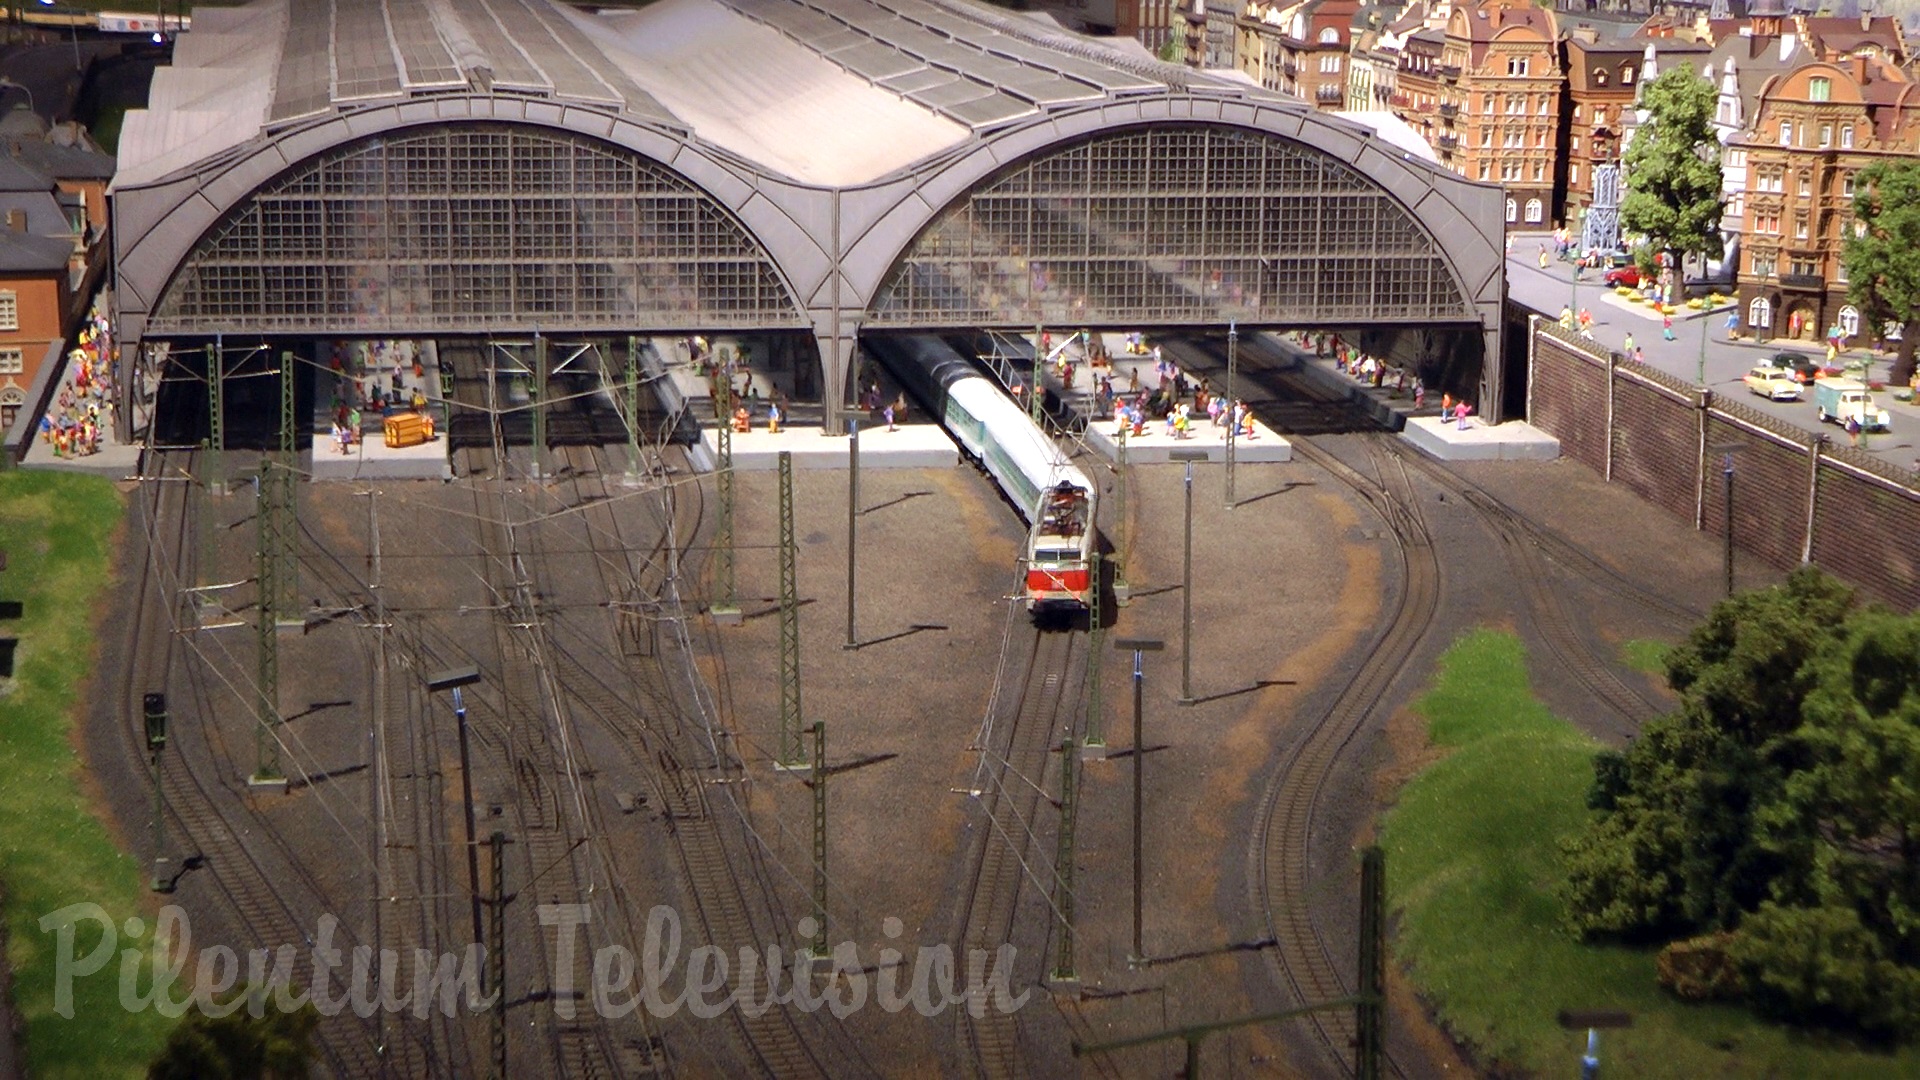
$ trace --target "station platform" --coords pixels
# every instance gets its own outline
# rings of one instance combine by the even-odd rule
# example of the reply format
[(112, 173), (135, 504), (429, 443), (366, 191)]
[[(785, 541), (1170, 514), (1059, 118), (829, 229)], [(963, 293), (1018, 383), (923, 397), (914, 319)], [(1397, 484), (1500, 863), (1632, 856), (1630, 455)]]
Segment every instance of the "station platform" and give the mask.
[(1401, 437), (1432, 457), (1445, 461), (1507, 460), (1552, 461), (1560, 456), (1559, 440), (1521, 420), (1488, 426), (1481, 418), (1469, 416), (1464, 428), (1455, 420), (1431, 416), (1409, 418)]
[[(849, 462), (849, 437), (824, 433), (819, 425), (784, 426), (776, 433), (767, 431), (763, 425), (745, 433), (733, 433), (731, 443), (735, 471), (768, 471), (777, 469), (779, 452), (790, 451), (795, 469), (847, 469)], [(939, 426), (930, 423), (904, 424), (889, 432), (884, 426), (863, 428), (859, 436), (860, 468), (934, 468), (951, 466), (959, 462), (959, 449)], [(712, 471), (717, 461), (717, 433), (709, 426), (703, 426), (700, 445), (695, 448), (695, 467), (701, 471)]]
[[(1127, 395), (1141, 388), (1150, 389), (1157, 387), (1153, 355), (1128, 355), (1124, 334), (1106, 333), (1098, 336), (1110, 359), (1111, 368), (1091, 369), (1085, 361), (1083, 346), (1076, 344), (1068, 346), (1068, 354), (1075, 359), (1072, 384), (1064, 384), (1052, 368), (1042, 374), (1046, 386), (1076, 418), (1085, 421), (1085, 443), (1110, 460), (1118, 460), (1119, 440), (1112, 411), (1096, 411), (1097, 377), (1111, 377), (1115, 395)], [(1204, 451), (1209, 462), (1224, 462), (1226, 450), (1226, 428), (1212, 424), (1204, 414), (1194, 415), (1187, 439), (1180, 439), (1168, 433), (1164, 417), (1150, 418), (1139, 435), (1129, 434), (1125, 441), (1128, 461), (1133, 464), (1164, 463), (1174, 449)], [(1265, 425), (1255, 412), (1253, 437), (1236, 437), (1234, 446), (1235, 464), (1287, 462), (1293, 458), (1291, 442)], [(1182, 371), (1191, 380), (1200, 382), (1195, 373)]]
[[(387, 447), (384, 435), (384, 413), (408, 411), (377, 409), (371, 401), (376, 387), (383, 401), (411, 402), (416, 394), (437, 403), (441, 395), (440, 365), (435, 342), (348, 341), (336, 343), (331, 372), (317, 372), (310, 477), (316, 481), (399, 479), (443, 480), (451, 477), (444, 406), (427, 405), (436, 427), (434, 439), (411, 447)], [(360, 424), (347, 453), (342, 454), (331, 434), (336, 413), (352, 408), (360, 411)]]

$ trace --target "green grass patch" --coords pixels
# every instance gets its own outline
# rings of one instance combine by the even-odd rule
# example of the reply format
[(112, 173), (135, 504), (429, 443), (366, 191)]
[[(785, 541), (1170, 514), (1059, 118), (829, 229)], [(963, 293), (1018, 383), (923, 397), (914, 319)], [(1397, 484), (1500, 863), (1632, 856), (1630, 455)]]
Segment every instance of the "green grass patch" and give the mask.
[[(15, 1009), (25, 1024), (26, 1064), (32, 1075), (43, 1078), (141, 1076), (171, 1024), (151, 1011), (131, 1013), (119, 1006), (118, 956), (98, 975), (75, 981), (71, 1021), (55, 1013), (55, 938), (39, 928), (40, 917), (74, 903), (97, 903), (116, 921), (148, 915), (143, 868), (117, 847), (82, 795), (72, 729), (80, 691), (95, 658), (93, 624), (102, 604), (115, 605), (106, 622), (131, 604), (110, 592), (111, 546), (124, 508), (112, 484), (98, 477), (16, 470), (0, 474), (0, 546), (9, 554), (8, 570), (0, 578), (0, 595), (24, 602), (24, 616), (7, 631), (20, 638), (13, 681), (0, 684), (0, 774), (7, 796), (0, 804), (0, 917), (6, 920)], [(84, 955), (99, 938), (82, 923), (75, 954)]]
[(1555, 888), (1562, 875), (1557, 842), (1582, 826), (1596, 743), (1550, 712), (1530, 693), (1522, 644), (1511, 634), (1482, 630), (1467, 634), (1443, 656), (1436, 685), (1418, 704), (1433, 742), (1451, 752), (1409, 782), (1383, 826), (1391, 907), (1398, 920), (1393, 952), (1445, 1024), (1488, 1061), (1499, 1060), (1543, 1076), (1576, 1074), (1585, 1034), (1560, 1030), (1555, 1015), (1562, 1008), (1619, 1008), (1634, 1013), (1634, 1027), (1603, 1036), (1603, 1074), (1643, 1077), (1874, 1077), (1920, 1074), (1920, 1050), (1888, 1055), (1830, 1046), (1757, 1021), (1737, 1006), (1690, 1006), (1666, 995), (1656, 984), (1653, 951), (1584, 945), (1562, 930)]
[(1664, 680), (1666, 658), (1673, 646), (1668, 643), (1651, 639), (1631, 639), (1622, 646), (1622, 657), (1627, 665), (1634, 670), (1646, 673)]

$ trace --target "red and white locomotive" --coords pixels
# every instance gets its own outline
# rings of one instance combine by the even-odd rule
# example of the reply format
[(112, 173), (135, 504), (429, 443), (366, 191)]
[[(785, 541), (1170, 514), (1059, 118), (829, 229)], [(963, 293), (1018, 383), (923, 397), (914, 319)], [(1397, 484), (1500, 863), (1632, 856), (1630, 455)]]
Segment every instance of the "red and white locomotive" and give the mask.
[(1097, 542), (1095, 489), (1055, 441), (1036, 427), (1032, 418), (967, 360), (936, 336), (875, 336), (864, 341), (869, 353), (879, 356), (995, 481), (1030, 526), (1025, 554), (1024, 592), (1028, 609), (1037, 613), (1086, 609), (1092, 588), (1091, 561)]

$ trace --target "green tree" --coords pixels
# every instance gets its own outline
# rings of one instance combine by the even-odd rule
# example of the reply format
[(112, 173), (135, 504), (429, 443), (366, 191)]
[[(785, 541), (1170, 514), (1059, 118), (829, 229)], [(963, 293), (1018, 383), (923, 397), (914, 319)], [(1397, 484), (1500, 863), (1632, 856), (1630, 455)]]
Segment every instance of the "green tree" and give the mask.
[(1903, 328), (1890, 382), (1905, 385), (1915, 372), (1916, 339), (1920, 337), (1920, 162), (1903, 160), (1878, 163), (1856, 173), (1853, 206), (1856, 229), (1845, 239), (1842, 256), (1848, 279), (1848, 295), (1875, 333), (1892, 323)]
[(1653, 246), (1674, 256), (1700, 254), (1717, 258), (1723, 251), (1719, 227), (1722, 210), (1721, 146), (1711, 126), (1718, 94), (1713, 84), (1682, 64), (1664, 71), (1642, 87), (1642, 104), (1649, 115), (1637, 130), (1625, 156), (1626, 191), (1620, 206), (1621, 223), (1628, 231), (1644, 234)]
[(1569, 874), (1562, 891), (1570, 923), (1584, 935), (1665, 942), (1695, 934), (1724, 948), (1754, 1009), (1783, 1019), (1855, 1030), (1884, 1041), (1913, 1037), (1920, 1022), (1920, 616), (1854, 610), (1852, 593), (1815, 569), (1803, 569), (1778, 588), (1743, 594), (1723, 602), (1668, 660), (1669, 681), (1682, 700), (1676, 712), (1652, 722), (1629, 750), (1599, 758), (1590, 802), (1598, 813), (1586, 833), (1566, 846)]
[(148, 1080), (305, 1080), (315, 1056), (312, 1037), (320, 1016), (310, 1003), (291, 1013), (280, 1012), (263, 999), (266, 1011), (259, 1017), (251, 1016), (252, 995), (225, 999), (222, 1004), (240, 1006), (228, 1015), (213, 1017), (196, 1008), (183, 1017), (148, 1070)]

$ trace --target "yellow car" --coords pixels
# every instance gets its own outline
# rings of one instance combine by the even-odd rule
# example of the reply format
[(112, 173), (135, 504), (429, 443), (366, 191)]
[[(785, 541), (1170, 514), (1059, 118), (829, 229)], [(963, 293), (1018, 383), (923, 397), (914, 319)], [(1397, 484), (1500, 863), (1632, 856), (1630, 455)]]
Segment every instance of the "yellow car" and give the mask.
[(1776, 401), (1798, 400), (1801, 395), (1801, 387), (1788, 370), (1770, 365), (1763, 365), (1752, 368), (1742, 379), (1749, 391)]

